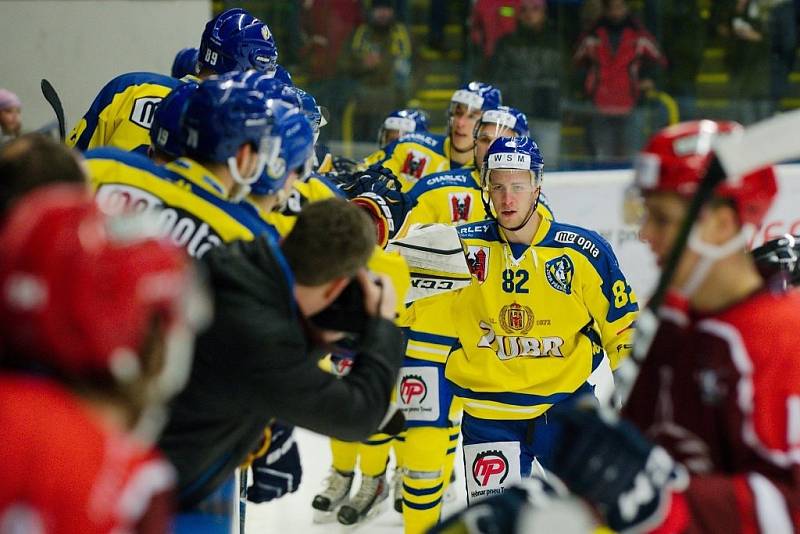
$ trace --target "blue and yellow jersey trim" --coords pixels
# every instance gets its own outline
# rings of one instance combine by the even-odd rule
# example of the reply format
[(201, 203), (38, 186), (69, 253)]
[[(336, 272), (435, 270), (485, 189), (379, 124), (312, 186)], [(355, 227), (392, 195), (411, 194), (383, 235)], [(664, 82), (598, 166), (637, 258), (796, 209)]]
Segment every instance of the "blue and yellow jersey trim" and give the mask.
[(135, 151), (145, 153), (150, 144), (149, 131), (157, 104), (174, 88), (182, 82), (178, 79), (156, 73), (144, 72), (134, 72), (118, 76), (106, 84), (100, 91), (85, 114), (67, 137), (66, 144), (82, 151), (105, 146), (112, 146), (128, 151)]
[(130, 209), (143, 211), (152, 210), (158, 218), (160, 229), (165, 238), (186, 249), (191, 256), (200, 257), (213, 247), (238, 239), (249, 240), (266, 233), (274, 241), (278, 236), (274, 229), (260, 217), (252, 207), (244, 203), (235, 204), (227, 200), (225, 187), (208, 169), (191, 160), (182, 158), (162, 167), (141, 155), (109, 147), (87, 151), (85, 155), (90, 185), (96, 196), (98, 203), (105, 212), (114, 213)]

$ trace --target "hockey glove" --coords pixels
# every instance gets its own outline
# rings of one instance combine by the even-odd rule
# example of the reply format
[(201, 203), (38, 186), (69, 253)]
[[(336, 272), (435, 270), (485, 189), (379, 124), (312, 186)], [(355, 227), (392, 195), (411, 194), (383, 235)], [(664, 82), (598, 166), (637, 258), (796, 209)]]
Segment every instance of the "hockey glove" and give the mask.
[(393, 238), (403, 225), (409, 213), (416, 203), (410, 196), (400, 191), (389, 187), (390, 182), (368, 179), (364, 179), (364, 184), (369, 183), (369, 188), (352, 199), (351, 202), (365, 209), (374, 221), (376, 225), (378, 246), (385, 247), (389, 239)]
[(247, 497), (251, 502), (260, 503), (279, 498), (285, 494), (295, 492), (299, 487), (302, 476), (302, 470), (298, 448), (293, 435), (293, 427), (275, 422), (272, 426), (271, 442), (266, 454), (255, 459), (252, 465), (253, 477), (253, 484), (247, 489)]
[(400, 191), (403, 186), (397, 177), (391, 170), (376, 164), (369, 167), (362, 171), (358, 171), (350, 175), (349, 179), (345, 180), (340, 187), (342, 191), (348, 198), (352, 199), (363, 193), (375, 190), (376, 184), (383, 184), (383, 187), (391, 190)]
[(608, 526), (616, 531), (634, 531), (658, 525), (662, 519), (660, 515), (665, 513), (671, 491), (684, 489), (688, 479), (683, 466), (676, 464), (664, 449), (651, 443), (631, 424), (610, 413), (601, 413), (594, 409), (568, 408), (555, 407), (549, 414), (563, 425), (556, 443), (552, 470), (572, 491), (596, 507)]

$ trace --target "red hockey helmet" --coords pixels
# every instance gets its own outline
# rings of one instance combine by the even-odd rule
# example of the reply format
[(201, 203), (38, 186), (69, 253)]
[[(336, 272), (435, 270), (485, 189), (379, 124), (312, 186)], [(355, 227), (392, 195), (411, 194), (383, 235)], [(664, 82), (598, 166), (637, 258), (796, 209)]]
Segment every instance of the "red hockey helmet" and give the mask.
[[(711, 161), (713, 141), (716, 136), (728, 134), (741, 130), (742, 126), (735, 122), (702, 120), (682, 123), (667, 127), (654, 135), (637, 158), (635, 184), (642, 193), (659, 192), (674, 192), (685, 198), (691, 198)], [(743, 224), (760, 225), (777, 192), (777, 186), (773, 167), (769, 166), (753, 172), (737, 180), (727, 180), (715, 189), (715, 196), (732, 200)]]
[[(106, 219), (82, 187), (57, 185), (38, 189), (18, 202), (10, 212), (0, 234), (0, 332), (10, 356), (33, 359), (68, 376), (78, 377), (107, 376), (125, 382), (137, 377), (141, 368), (140, 353), (154, 317), (164, 318), (167, 332), (191, 323), (186, 311), (186, 294), (190, 292), (192, 278), (187, 260), (181, 251), (136, 232), (133, 219)], [(187, 366), (189, 362), (172, 362), (168, 353), (162, 373)]]

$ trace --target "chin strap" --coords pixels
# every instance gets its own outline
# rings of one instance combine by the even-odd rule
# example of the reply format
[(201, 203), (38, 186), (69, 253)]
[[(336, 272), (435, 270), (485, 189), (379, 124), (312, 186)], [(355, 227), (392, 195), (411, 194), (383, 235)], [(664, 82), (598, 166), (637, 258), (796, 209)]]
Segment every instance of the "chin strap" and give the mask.
[(745, 248), (748, 241), (748, 236), (752, 233), (749, 225), (743, 227), (737, 235), (721, 245), (712, 245), (702, 240), (697, 229), (692, 230), (688, 242), (688, 248), (701, 256), (698, 264), (685, 284), (679, 289), (679, 293), (688, 298), (694, 294), (706, 278), (714, 263)]
[(265, 155), (259, 154), (256, 168), (251, 176), (244, 178), (239, 171), (238, 164), (235, 156), (229, 157), (226, 162), (230, 173), (234, 181), (234, 185), (229, 194), (229, 200), (236, 203), (241, 201), (250, 193), (251, 185), (257, 181), (261, 175), (266, 165), (267, 159)]

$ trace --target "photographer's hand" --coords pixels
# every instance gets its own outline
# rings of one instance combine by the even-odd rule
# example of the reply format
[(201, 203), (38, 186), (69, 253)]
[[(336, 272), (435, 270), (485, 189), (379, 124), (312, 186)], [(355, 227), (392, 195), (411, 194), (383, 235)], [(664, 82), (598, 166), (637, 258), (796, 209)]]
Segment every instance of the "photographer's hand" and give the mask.
[(388, 276), (380, 274), (371, 274), (365, 269), (360, 269), (357, 274), (356, 277), (361, 285), (364, 295), (364, 304), (366, 312), (372, 316), (379, 316), (391, 321), (395, 319), (396, 294), (390, 278)]

